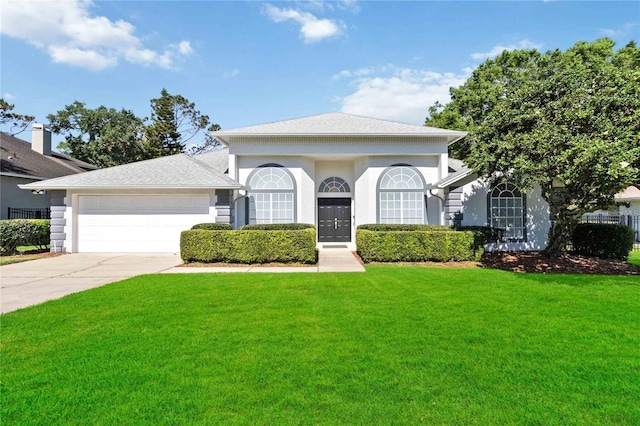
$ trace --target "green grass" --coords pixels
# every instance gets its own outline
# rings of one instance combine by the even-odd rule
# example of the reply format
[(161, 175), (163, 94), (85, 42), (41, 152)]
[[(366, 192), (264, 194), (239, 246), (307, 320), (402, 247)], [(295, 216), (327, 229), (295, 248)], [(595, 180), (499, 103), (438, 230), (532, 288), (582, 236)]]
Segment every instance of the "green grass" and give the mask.
[(155, 275), (138, 277), (2, 316), (2, 363), (1, 416), (3, 424), (323, 424), (524, 424), (531, 425), (640, 424), (640, 278), (624, 277), (518, 274), (492, 270), (370, 266), (365, 274), (241, 274)]
[(48, 254), (49, 252), (49, 247), (48, 245), (43, 249), (41, 249), (37, 246), (20, 246), (17, 248), (17, 252), (22, 254), (0, 256), (0, 266), (34, 260), (44, 257), (43, 253)]
[(640, 266), (640, 251), (632, 251), (629, 256), (628, 262), (632, 264)]

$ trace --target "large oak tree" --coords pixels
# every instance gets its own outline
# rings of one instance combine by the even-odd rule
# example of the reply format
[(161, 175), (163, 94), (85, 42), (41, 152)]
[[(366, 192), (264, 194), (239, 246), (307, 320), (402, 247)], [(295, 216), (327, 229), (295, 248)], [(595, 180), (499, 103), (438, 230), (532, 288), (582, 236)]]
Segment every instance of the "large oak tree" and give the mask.
[(149, 158), (144, 148), (142, 139), (143, 125), (143, 120), (135, 115), (132, 111), (123, 109), (119, 110), (103, 106), (93, 109), (87, 108), (84, 103), (76, 101), (57, 112), (47, 116), (53, 133), (64, 135), (66, 141), (59, 143), (58, 148), (62, 152), (99, 167), (106, 167), (124, 164)]
[(546, 254), (552, 258), (566, 251), (575, 227), (584, 213), (612, 205), (614, 194), (631, 185), (640, 183), (640, 49), (632, 42), (618, 50), (614, 50), (614, 42), (607, 38), (590, 43), (580, 42), (564, 52), (555, 50), (542, 54), (532, 51), (505, 52), (481, 65), (464, 85), (452, 91), (452, 102), (443, 107), (437, 105), (431, 108), (426, 124), (470, 131), (470, 136), (454, 151), (480, 175), (495, 178), (507, 177), (526, 190), (539, 185), (555, 219), (549, 233)]
[[(184, 152), (191, 154), (198, 154), (217, 148), (220, 144), (209, 132), (221, 129), (217, 124), (211, 124), (208, 116), (202, 114), (195, 109), (195, 104), (180, 95), (171, 95), (163, 88), (160, 97), (151, 100), (151, 119), (137, 117), (132, 111), (124, 109), (118, 110), (101, 106), (95, 109), (87, 108), (85, 104), (77, 101), (56, 112), (47, 116), (53, 132), (64, 136), (66, 140), (57, 146), (62, 152), (100, 167), (107, 167)], [(201, 143), (186, 150), (186, 144), (204, 129), (207, 130)]]

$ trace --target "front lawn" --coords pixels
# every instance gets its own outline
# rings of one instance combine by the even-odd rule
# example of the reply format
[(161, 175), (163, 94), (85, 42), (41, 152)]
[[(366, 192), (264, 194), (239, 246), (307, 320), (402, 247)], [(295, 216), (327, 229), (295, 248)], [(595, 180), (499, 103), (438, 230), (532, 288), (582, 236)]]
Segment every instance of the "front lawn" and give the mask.
[(2, 316), (2, 366), (1, 417), (4, 424), (480, 424), (640, 424), (640, 277), (521, 274), (493, 270), (382, 266), (370, 266), (364, 274), (205, 274), (141, 276)]
[(640, 266), (640, 251), (632, 251), (629, 256), (629, 260), (628, 258), (629, 263), (639, 266)]

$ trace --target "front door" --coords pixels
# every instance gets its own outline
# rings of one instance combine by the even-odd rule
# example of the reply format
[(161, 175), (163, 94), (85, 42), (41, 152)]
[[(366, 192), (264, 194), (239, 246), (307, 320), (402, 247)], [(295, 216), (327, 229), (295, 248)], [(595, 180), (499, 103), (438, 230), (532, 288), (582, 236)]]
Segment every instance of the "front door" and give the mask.
[(318, 198), (318, 239), (320, 243), (327, 242), (351, 242), (351, 198)]

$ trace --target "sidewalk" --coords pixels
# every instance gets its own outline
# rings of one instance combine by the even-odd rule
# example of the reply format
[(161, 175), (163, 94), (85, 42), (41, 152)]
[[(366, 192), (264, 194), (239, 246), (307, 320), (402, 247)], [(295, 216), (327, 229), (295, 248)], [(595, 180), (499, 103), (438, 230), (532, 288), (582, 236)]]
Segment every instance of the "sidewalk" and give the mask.
[(317, 266), (272, 267), (266, 266), (241, 266), (219, 267), (215, 266), (209, 267), (174, 267), (163, 271), (160, 273), (224, 273), (243, 272), (266, 273), (288, 273), (343, 272), (365, 272), (364, 268), (349, 249), (336, 249), (332, 248), (319, 250), (319, 261)]

